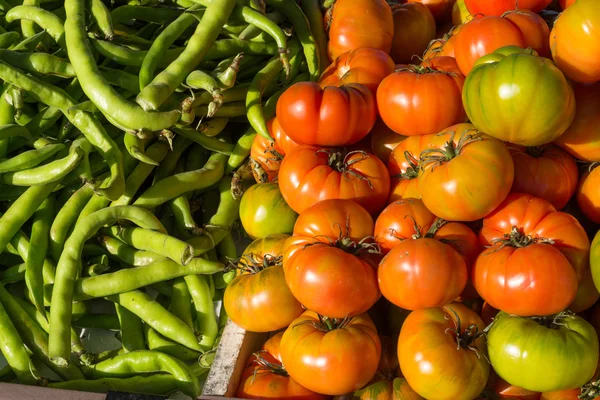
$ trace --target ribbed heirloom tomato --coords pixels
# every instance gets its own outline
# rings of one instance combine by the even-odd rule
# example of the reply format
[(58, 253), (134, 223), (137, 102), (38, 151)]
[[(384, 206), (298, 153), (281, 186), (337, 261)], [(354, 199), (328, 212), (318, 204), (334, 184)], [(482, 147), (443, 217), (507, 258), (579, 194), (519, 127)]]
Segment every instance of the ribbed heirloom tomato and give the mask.
[(449, 126), (466, 120), (461, 98), (464, 77), (455, 73), (425, 66), (410, 66), (405, 70), (400, 70), (386, 77), (381, 83), (377, 92), (377, 104), (381, 118), (391, 129), (400, 134), (408, 136), (431, 134), (435, 133)]
[(324, 395), (313, 392), (300, 385), (292, 378), (287, 373), (281, 361), (280, 350), (280, 345), (283, 332), (280, 332), (265, 342), (261, 351), (253, 354), (248, 361), (240, 379), (240, 385), (237, 391), (236, 397), (240, 398), (255, 399), (282, 399), (305, 400), (327, 400), (329, 396)]
[(427, 208), (440, 218), (452, 221), (473, 221), (482, 218), (495, 209), (504, 199), (509, 192), (514, 179), (514, 167), (508, 150), (502, 142), (480, 133), (470, 124), (459, 124), (450, 127), (432, 138), (427, 148), (420, 155), (422, 169), (418, 182), (420, 194)]
[(512, 46), (501, 48), (479, 59), (476, 65), (465, 81), (463, 93), (463, 102), (470, 121), (480, 130), (493, 137), (505, 141), (526, 146), (538, 146), (551, 142), (565, 132), (575, 116), (575, 98), (571, 87), (562, 73), (553, 62), (545, 58), (535, 56), (531, 50), (525, 50)]
[(400, 64), (414, 63), (413, 57), (421, 55), (426, 49), (430, 41), (436, 37), (436, 24), (434, 18), (428, 8), (422, 4), (416, 3), (409, 3), (401, 5), (397, 5), (393, 6), (394, 36), (390, 54), (395, 63)]
[(485, 388), (490, 371), (490, 366), (486, 358), (485, 337), (481, 333), (485, 326), (480, 317), (463, 304), (453, 303), (439, 308), (431, 308), (414, 311), (408, 316), (402, 327), (398, 343), (398, 356), (402, 373), (412, 388), (426, 399), (472, 400)]
[(267, 332), (282, 329), (302, 313), (302, 306), (294, 297), (286, 284), (282, 263), (284, 244), (290, 235), (278, 234), (255, 240), (246, 249), (237, 265), (238, 274), (227, 287), (224, 293), (223, 303), (229, 318), (242, 328), (254, 332)]
[(379, 84), (383, 79), (394, 71), (395, 66), (394, 62), (386, 52), (378, 49), (362, 47), (343, 54), (336, 58), (333, 62), (323, 73), (319, 82), (323, 87), (330, 86), (340, 86), (352, 83), (356, 83), (361, 84), (366, 87), (375, 95)]
[(326, 14), (326, 25), (329, 29), (328, 53), (332, 61), (344, 53), (363, 47), (377, 48), (387, 53), (391, 50), (394, 27), (391, 8), (385, 0), (335, 0), (332, 7)]
[(375, 124), (377, 115), (375, 100), (374, 96), (366, 87), (359, 84), (348, 84), (340, 87), (330, 86), (323, 88), (318, 84), (313, 82), (300, 82), (291, 86), (282, 94), (277, 103), (276, 112), (279, 123), (284, 132), (295, 142), (301, 144), (328, 146), (350, 145), (358, 142), (366, 136)]
[(420, 169), (419, 164), (419, 157), (421, 153), (428, 145), (434, 135), (419, 135), (417, 136), (409, 136), (392, 151), (387, 164), (390, 173), (392, 186), (390, 196), (389, 203), (398, 200), (406, 198), (421, 198), (418, 188), (418, 178)]
[(526, 46), (534, 49), (540, 56), (550, 58), (551, 56), (549, 44), (550, 29), (542, 17), (532, 11), (520, 9), (518, 10), (510, 11), (503, 15), (503, 17), (509, 20), (519, 28), (523, 35)]
[(280, 168), (279, 179), (282, 194), (286, 201), (296, 212), (301, 213), (307, 208), (323, 200), (335, 198), (344, 198), (354, 200), (373, 214), (383, 209), (388, 199), (390, 187), (390, 177), (385, 165), (374, 155), (362, 151), (346, 152), (339, 149), (323, 148), (312, 146), (300, 146), (285, 157)]
[(367, 314), (344, 320), (334, 320), (321, 317), (310, 311), (306, 311), (301, 316), (291, 323), (283, 335), (281, 343), (281, 357), (286, 369), (292, 378), (305, 387), (316, 392), (331, 395), (341, 395), (360, 389), (372, 379), (377, 369), (381, 355), (381, 344), (375, 326)]
[(496, 0), (492, 1), (486, 0), (465, 0), (465, 4), (471, 15), (480, 14), (494, 16), (502, 16), (505, 12), (517, 9), (524, 10), (531, 10), (535, 12), (539, 12), (548, 6), (553, 0)]
[(562, 209), (572, 197), (577, 186), (578, 178), (578, 171), (575, 159), (565, 151), (554, 145), (550, 144), (545, 146), (524, 148), (516, 145), (508, 145), (515, 167), (515, 178), (511, 192), (526, 193), (548, 200), (556, 209)]
[[(600, 35), (598, 31), (600, 27), (600, 2), (593, 0), (577, 0), (574, 4), (567, 8), (556, 20), (550, 36), (550, 46), (555, 63), (568, 77), (577, 82), (586, 83), (592, 83), (600, 80), (600, 53), (598, 49), (600, 45)], [(573, 47), (573, 43), (578, 44)]]

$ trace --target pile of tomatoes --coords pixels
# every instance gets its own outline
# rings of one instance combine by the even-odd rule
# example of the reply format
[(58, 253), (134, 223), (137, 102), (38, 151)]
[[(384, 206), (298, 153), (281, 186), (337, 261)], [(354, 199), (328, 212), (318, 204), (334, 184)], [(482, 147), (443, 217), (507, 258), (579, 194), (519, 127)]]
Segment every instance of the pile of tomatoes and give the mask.
[(236, 396), (247, 398), (321, 399), (336, 396), (365, 399), (478, 399), (482, 398), (567, 400), (600, 398), (598, 331), (600, 327), (600, 234), (594, 240), (600, 217), (600, 136), (600, 1), (506, 0), (410, 0), (406, 3), (380, 0), (336, 0), (327, 13), (329, 66), (319, 81), (294, 83), (278, 100), (276, 116), (268, 123), (273, 142), (257, 136), (251, 149), (251, 167), (257, 182), (242, 196), (240, 220), (253, 241), (236, 263), (237, 275), (224, 293), (224, 306), (231, 320), (248, 331), (274, 333), (262, 349), (249, 359)]

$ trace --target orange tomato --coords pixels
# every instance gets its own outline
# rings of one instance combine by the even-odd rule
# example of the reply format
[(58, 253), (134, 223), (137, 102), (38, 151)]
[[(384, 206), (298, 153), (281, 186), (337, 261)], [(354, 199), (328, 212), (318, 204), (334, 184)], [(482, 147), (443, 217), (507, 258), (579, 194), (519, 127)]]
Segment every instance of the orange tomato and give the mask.
[(408, 0), (408, 3), (420, 3), (426, 6), (434, 17), (436, 22), (440, 23), (450, 19), (452, 10), (455, 0)]
[[(250, 163), (254, 177), (257, 183), (266, 182), (273, 182), (276, 180), (278, 172), (283, 156), (276, 151), (275, 146), (275, 142), (267, 139), (261, 135), (257, 134), (254, 139), (250, 151)], [(272, 125), (272, 121), (269, 121), (267, 126)]]
[(549, 44), (550, 30), (547, 24), (542, 17), (532, 11), (526, 10), (514, 10), (506, 13), (503, 17), (509, 20), (519, 28), (523, 35), (525, 41), (525, 45), (532, 48), (537, 52), (539, 56), (550, 58), (551, 54)]
[(600, 191), (598, 190), (600, 183), (600, 168), (593, 168), (583, 174), (578, 185), (576, 195), (577, 203), (581, 211), (582, 211), (586, 218), (596, 223), (600, 223)]
[(394, 29), (394, 36), (391, 49), (390, 54), (395, 63), (414, 63), (413, 57), (422, 55), (428, 45), (428, 43), (436, 37), (436, 26), (434, 18), (428, 8), (422, 4), (416, 3), (409, 3), (394, 7), (393, 11)]
[(559, 4), (562, 10), (564, 10), (566, 9), (575, 3), (576, 0), (559, 0)]

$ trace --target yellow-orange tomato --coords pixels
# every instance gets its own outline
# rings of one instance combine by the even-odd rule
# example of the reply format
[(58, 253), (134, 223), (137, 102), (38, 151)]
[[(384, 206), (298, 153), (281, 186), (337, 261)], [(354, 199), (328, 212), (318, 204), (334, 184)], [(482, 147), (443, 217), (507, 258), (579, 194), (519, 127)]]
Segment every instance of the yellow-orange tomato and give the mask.
[(409, 136), (393, 150), (388, 160), (387, 166), (390, 173), (392, 188), (390, 195), (389, 203), (402, 199), (411, 198), (421, 198), (418, 188), (419, 162), (419, 157), (421, 153), (428, 145), (434, 135), (420, 135), (418, 136)]
[(395, 63), (399, 64), (404, 63), (416, 63), (412, 56), (420, 56), (427, 49), (428, 43), (436, 37), (436, 26), (434, 18), (428, 8), (422, 4), (416, 3), (407, 3), (407, 4), (396, 6), (393, 11), (394, 29), (394, 37), (390, 54)]
[(462, 338), (482, 331), (485, 326), (482, 320), (474, 311), (459, 303), (453, 303), (443, 307), (417, 310), (409, 314), (402, 327), (398, 343), (398, 355), (402, 373), (412, 388), (420, 395), (428, 399), (473, 399), (485, 388), (490, 372), (490, 366), (486, 358), (487, 350), (484, 337), (480, 336), (475, 340), (462, 343), (470, 343), (470, 348), (458, 345), (457, 334)]
[(452, 11), (452, 23), (456, 26), (463, 24), (469, 21), (472, 17), (467, 8), (465, 4), (465, 0), (457, 0), (454, 5)]
[[(581, 388), (574, 388), (576, 389), (560, 390), (561, 391), (546, 392), (541, 394), (540, 400), (579, 400), (579, 397), (582, 393)], [(591, 400), (600, 400), (600, 396), (592, 397), (588, 398)]]
[(553, 58), (556, 64), (566, 76), (577, 82), (586, 83), (592, 83), (600, 80), (600, 53), (598, 49), (600, 45), (600, 8), (600, 3), (596, 0), (577, 0), (574, 4), (567, 8), (556, 20), (550, 36), (550, 46)]
[(342, 54), (352, 50), (364, 47), (376, 48), (388, 53), (391, 49), (394, 27), (391, 8), (385, 0), (337, 0), (327, 14), (327, 24), (329, 28), (329, 34), (328, 51), (330, 60), (334, 60)]
[(596, 223), (600, 223), (600, 168), (594, 168), (590, 171), (585, 172), (581, 178), (577, 188), (576, 197), (579, 208), (587, 218)]
[(355, 317), (346, 322), (327, 320), (331, 327), (321, 323), (318, 315), (310, 311), (306, 311), (300, 317), (293, 321), (284, 333), (281, 342), (281, 355), (283, 363), (291, 377), (307, 388), (316, 392), (331, 395), (341, 395), (360, 389), (372, 379), (376, 372), (381, 355), (381, 344), (374, 324), (366, 313)]

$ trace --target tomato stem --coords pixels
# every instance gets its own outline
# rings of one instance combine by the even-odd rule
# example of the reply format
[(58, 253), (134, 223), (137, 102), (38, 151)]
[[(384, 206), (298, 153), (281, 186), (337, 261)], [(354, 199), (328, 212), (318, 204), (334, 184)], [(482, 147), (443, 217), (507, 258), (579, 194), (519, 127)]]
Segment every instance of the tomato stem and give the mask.
[(566, 310), (555, 315), (545, 316), (535, 316), (530, 318), (535, 321), (541, 325), (551, 329), (558, 329), (562, 326), (564, 326), (564, 320), (568, 318), (572, 318), (575, 314), (570, 311)]
[[(457, 156), (461, 154), (465, 146), (467, 146), (472, 143), (482, 140), (481, 134), (475, 129), (468, 129), (461, 133), (458, 143), (454, 143), (456, 132), (454, 131), (449, 132), (450, 136), (448, 141), (440, 148), (433, 148), (424, 150), (420, 155), (420, 168), (423, 169), (430, 164), (433, 164), (432, 170), (446, 162), (450, 161)], [(439, 135), (447, 134), (445, 131)]]
[(280, 376), (288, 377), (289, 375), (288, 373), (282, 364), (278, 364), (267, 360), (262, 356), (263, 353), (270, 354), (265, 350), (261, 350), (252, 354), (256, 358), (251, 362), (259, 365), (259, 367), (254, 370), (254, 377), (256, 377), (257, 373), (262, 370), (262, 371), (266, 370)]
[(409, 165), (404, 172), (392, 177), (403, 180), (410, 180), (418, 178), (420, 168), (419, 167), (419, 162), (409, 151), (405, 151), (404, 154), (406, 160)]
[(455, 339), (457, 343), (457, 350), (466, 349), (474, 351), (479, 359), (480, 357), (479, 350), (472, 344), (478, 339), (485, 335), (485, 332), (480, 332), (478, 326), (474, 324), (469, 325), (464, 331), (462, 330), (461, 321), (456, 311), (449, 307), (445, 308), (451, 311), (452, 315), (451, 317), (446, 310), (446, 318), (452, 318), (456, 328), (447, 328), (445, 333), (451, 332), (455, 335)]
[(598, 396), (600, 396), (600, 380), (599, 380), (588, 383), (581, 387), (581, 394), (578, 399), (585, 400), (592, 400), (596, 398)]
[(496, 239), (491, 242), (492, 245), (500, 244), (500, 246), (494, 251), (498, 251), (507, 246), (518, 248), (522, 248), (534, 244), (553, 244), (555, 243), (552, 239), (539, 237), (534, 237), (530, 235), (525, 235), (523, 230), (516, 226), (512, 226), (510, 233), (506, 234), (501, 238)]

